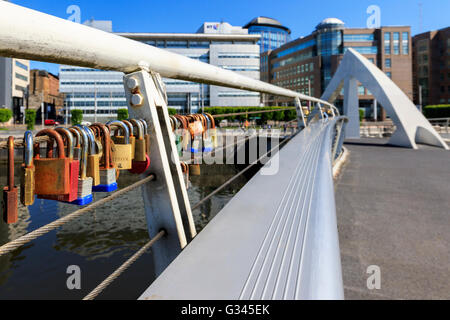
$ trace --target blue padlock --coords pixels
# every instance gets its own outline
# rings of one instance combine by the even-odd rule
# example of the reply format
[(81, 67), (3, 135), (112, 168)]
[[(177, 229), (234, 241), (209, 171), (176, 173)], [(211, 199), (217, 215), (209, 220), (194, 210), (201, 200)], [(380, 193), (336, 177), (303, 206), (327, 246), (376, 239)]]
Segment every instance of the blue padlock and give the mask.
[(87, 177), (87, 169), (88, 147), (89, 139), (85, 131), (81, 128), (76, 127), (68, 129), (72, 132), (77, 131), (80, 135), (82, 139), (82, 145), (80, 161), (80, 173), (78, 184), (78, 196), (77, 200), (73, 201), (72, 204), (82, 206), (89, 204), (93, 201), (92, 190), (93, 180), (91, 177)]

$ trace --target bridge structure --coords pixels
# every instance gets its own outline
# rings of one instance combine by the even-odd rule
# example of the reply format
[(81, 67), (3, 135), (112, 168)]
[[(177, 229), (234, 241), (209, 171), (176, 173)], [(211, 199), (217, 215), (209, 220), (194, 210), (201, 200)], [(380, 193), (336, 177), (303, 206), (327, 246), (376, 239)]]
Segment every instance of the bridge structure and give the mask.
[[(333, 168), (343, 155), (343, 145), (348, 118), (340, 114), (327, 91), (322, 100), (253, 79), (151, 46), (5, 2), (0, 2), (0, 55), (56, 63), (124, 72), (124, 86), (129, 107), (130, 117), (145, 119), (150, 126), (151, 156), (151, 175), (143, 176), (141, 182), (129, 189), (142, 188), (149, 234), (151, 241), (144, 249), (152, 247), (157, 278), (140, 299), (343, 299), (344, 295), (333, 180)], [(276, 145), (266, 154), (270, 159), (259, 172), (230, 202), (201, 233), (197, 234), (192, 212), (169, 119), (166, 94), (162, 77), (198, 82), (292, 98), (297, 110), (298, 133), (284, 141), (281, 151)], [(381, 89), (390, 103), (392, 116), (400, 121), (400, 134), (411, 147), (415, 147), (409, 129), (411, 120), (415, 131), (420, 123), (427, 132), (417, 133), (419, 142), (428, 142), (433, 129), (407, 105), (399, 106), (390, 100), (387, 86)], [(309, 101), (314, 108), (306, 118), (301, 103)], [(331, 93), (337, 90), (345, 74), (332, 81)], [(14, 245), (3, 249), (11, 250), (23, 244), (24, 239), (19, 239)], [(352, 111), (349, 126), (355, 126)], [(130, 190), (121, 190), (112, 196), (118, 196)], [(349, 59), (360, 58), (350, 51)], [(76, 218), (78, 211), (64, 221)], [(346, 87), (353, 88), (352, 81)], [(408, 116), (414, 113), (414, 121)]]

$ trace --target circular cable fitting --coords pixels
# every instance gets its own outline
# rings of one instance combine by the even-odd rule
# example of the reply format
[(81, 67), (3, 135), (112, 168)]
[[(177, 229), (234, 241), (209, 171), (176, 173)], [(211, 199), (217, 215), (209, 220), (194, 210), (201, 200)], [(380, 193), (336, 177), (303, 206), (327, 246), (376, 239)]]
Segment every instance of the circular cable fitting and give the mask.
[(136, 89), (139, 85), (139, 83), (137, 79), (135, 78), (129, 78), (127, 81), (127, 87), (131, 90), (132, 90)]
[(144, 98), (139, 94), (133, 94), (131, 97), (131, 102), (132, 106), (141, 106), (143, 104), (144, 100)]

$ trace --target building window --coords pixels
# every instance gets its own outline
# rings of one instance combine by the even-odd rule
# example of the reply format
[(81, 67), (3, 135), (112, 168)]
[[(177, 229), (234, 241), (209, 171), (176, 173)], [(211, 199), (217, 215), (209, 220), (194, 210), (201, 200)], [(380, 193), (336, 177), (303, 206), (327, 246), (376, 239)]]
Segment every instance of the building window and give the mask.
[(400, 53), (400, 43), (399, 45), (400, 37), (400, 33), (398, 32), (394, 32), (393, 35), (393, 39), (394, 55), (399, 55)]
[(374, 41), (374, 34), (345, 34), (344, 37), (344, 42), (359, 42)]
[(370, 58), (368, 59), (373, 65), (374, 63), (374, 58)]
[(385, 60), (385, 67), (387, 68), (391, 68), (391, 59), (389, 58)]
[(407, 32), (403, 32), (402, 35), (402, 54), (404, 55), (408, 55), (409, 53), (409, 33)]
[(28, 81), (28, 77), (22, 75), (18, 73), (15, 74), (15, 75), (17, 79), (23, 80), (24, 81)]
[(26, 71), (28, 71), (28, 66), (27, 66), (19, 61), (16, 60), (15, 65), (20, 68), (21, 68)]
[(392, 79), (392, 73), (390, 72), (386, 72), (386, 75), (390, 78)]
[[(351, 48), (358, 52), (358, 53), (363, 54), (376, 54), (378, 53), (378, 49), (376, 46), (373, 46), (369, 47), (351, 47)], [(346, 47), (344, 49), (344, 53), (350, 48), (350, 47)]]
[(363, 86), (358, 86), (358, 95), (364, 95), (365, 94), (365, 90)]
[(312, 63), (310, 63), (310, 72), (314, 71), (314, 64)]
[(388, 32), (384, 34), (384, 40), (385, 54), (391, 54), (391, 33)]

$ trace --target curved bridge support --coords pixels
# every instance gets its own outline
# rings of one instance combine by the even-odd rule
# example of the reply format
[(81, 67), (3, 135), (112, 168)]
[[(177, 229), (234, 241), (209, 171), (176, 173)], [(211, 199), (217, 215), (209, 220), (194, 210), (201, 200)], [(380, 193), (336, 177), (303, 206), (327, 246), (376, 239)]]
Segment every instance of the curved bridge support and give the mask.
[(323, 95), (321, 100), (334, 101), (344, 85), (344, 114), (348, 116), (350, 120), (347, 129), (348, 130), (347, 137), (359, 137), (359, 116), (357, 96), (357, 81), (359, 81), (364, 87), (368, 89), (383, 107), (396, 125), (397, 129), (389, 141), (389, 144), (417, 149), (417, 143), (427, 144), (442, 147), (449, 151), (448, 146), (423, 115), (419, 112), (415, 106), (397, 85), (393, 81), (371, 62), (353, 49), (349, 49), (346, 53), (329, 85)]

